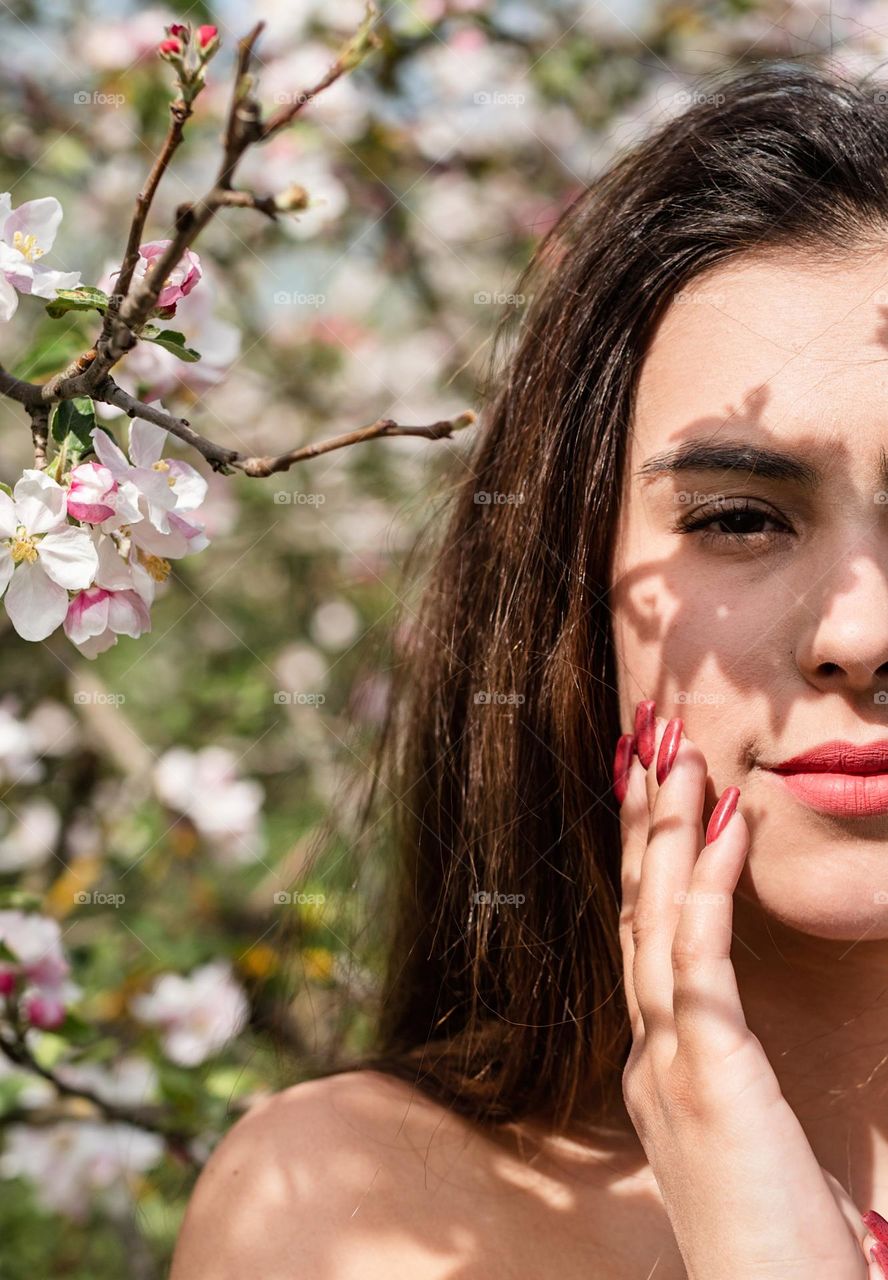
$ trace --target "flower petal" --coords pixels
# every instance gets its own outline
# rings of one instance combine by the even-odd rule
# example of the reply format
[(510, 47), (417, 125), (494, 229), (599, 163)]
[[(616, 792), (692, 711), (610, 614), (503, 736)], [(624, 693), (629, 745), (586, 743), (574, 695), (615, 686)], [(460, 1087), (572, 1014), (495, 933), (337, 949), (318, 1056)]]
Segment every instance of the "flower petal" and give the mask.
[(132, 461), (137, 467), (151, 468), (154, 462), (159, 460), (162, 454), (167, 434), (166, 430), (143, 419), (135, 418), (131, 420), (129, 436), (129, 453)]
[(45, 535), (37, 544), (37, 552), (40, 564), (52, 580), (67, 589), (76, 590), (88, 587), (92, 583), (98, 564), (98, 557), (95, 545), (86, 530), (69, 525), (59, 531)]
[(21, 563), (16, 570), (5, 596), (6, 609), (13, 626), (18, 634), (26, 640), (37, 641), (45, 639), (63, 623), (68, 609), (68, 595), (64, 588), (50, 580), (39, 563)]
[(126, 478), (131, 468), (126, 456), (109, 434), (100, 428), (94, 428), (91, 433), (91, 437), (95, 451), (101, 463), (105, 465), (118, 480)]
[(5, 275), (0, 272), (0, 322), (9, 321), (16, 311), (18, 304), (18, 295), (14, 287), (7, 279)]
[(33, 267), (31, 287), (30, 291), (34, 296), (50, 299), (54, 298), (58, 289), (71, 289), (77, 287), (81, 282), (81, 275), (79, 271), (66, 272), (44, 267), (38, 265)]
[(23, 237), (34, 235), (37, 247), (45, 252), (51, 248), (63, 215), (62, 206), (56, 197), (43, 197), (20, 204), (17, 209), (9, 214), (4, 225), (4, 238), (9, 245), (14, 244), (15, 231), (20, 231)]
[(15, 534), (18, 522), (16, 515), (15, 505), (12, 498), (0, 489), (0, 537), (8, 538)]
[(12, 576), (15, 567), (10, 550), (4, 545), (0, 545), (0, 597), (3, 594)]
[(67, 491), (43, 471), (30, 468), (25, 470), (13, 489), (16, 514), (29, 533), (36, 534), (46, 533), (63, 525), (66, 520), (66, 503)]

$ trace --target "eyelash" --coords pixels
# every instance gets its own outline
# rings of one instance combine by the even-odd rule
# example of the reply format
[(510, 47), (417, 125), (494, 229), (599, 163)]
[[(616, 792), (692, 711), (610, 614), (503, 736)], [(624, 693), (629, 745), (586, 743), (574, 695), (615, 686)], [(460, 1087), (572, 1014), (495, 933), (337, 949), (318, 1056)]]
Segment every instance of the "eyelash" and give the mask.
[[(750, 503), (749, 499), (737, 499), (713, 504), (676, 523), (676, 533), (699, 533), (701, 541), (723, 546), (729, 544), (752, 547), (765, 545), (782, 533), (792, 533), (790, 526), (770, 511)], [(724, 523), (733, 516), (739, 515), (769, 520), (782, 526), (779, 530), (726, 531), (713, 528), (717, 523)]]

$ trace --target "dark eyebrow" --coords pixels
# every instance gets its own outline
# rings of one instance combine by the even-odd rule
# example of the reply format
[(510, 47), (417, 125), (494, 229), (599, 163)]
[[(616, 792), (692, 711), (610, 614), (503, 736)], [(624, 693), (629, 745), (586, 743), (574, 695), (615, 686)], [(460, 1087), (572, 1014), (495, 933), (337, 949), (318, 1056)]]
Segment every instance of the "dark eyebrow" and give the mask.
[(790, 454), (742, 443), (695, 441), (689, 441), (674, 449), (648, 458), (636, 473), (640, 477), (691, 471), (713, 471), (738, 470), (752, 477), (794, 482), (812, 490), (821, 483), (822, 477), (818, 469)]

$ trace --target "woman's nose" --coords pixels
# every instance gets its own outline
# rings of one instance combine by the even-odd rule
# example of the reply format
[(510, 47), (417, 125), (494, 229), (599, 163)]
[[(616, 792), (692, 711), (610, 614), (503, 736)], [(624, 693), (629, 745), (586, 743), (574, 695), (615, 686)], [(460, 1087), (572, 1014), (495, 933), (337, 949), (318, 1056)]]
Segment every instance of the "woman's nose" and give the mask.
[(817, 593), (806, 593), (802, 615), (806, 620), (795, 654), (797, 665), (807, 680), (815, 686), (833, 688), (843, 685), (852, 691), (862, 693), (872, 688), (888, 688), (888, 571), (869, 557), (861, 557), (838, 566), (832, 582), (820, 580)]

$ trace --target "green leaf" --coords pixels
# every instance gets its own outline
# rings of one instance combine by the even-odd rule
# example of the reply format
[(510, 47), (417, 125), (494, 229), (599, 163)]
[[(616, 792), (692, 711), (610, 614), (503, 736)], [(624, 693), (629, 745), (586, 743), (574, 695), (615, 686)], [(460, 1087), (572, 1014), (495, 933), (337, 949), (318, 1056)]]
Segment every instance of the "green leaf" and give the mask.
[(76, 464), (80, 457), (93, 449), (90, 433), (97, 425), (93, 401), (88, 397), (78, 397), (71, 400), (62, 401), (55, 405), (51, 419), (51, 436), (59, 447), (59, 452), (64, 458), (64, 466), (69, 467)]
[(10, 496), (12, 496), (13, 491), (11, 486), (4, 482), (0, 481), (0, 490)]
[[(12, 909), (26, 911), (36, 910), (40, 911), (43, 905), (42, 899), (38, 895), (15, 886), (4, 886), (0, 891), (0, 909)], [(0, 942), (0, 954), (4, 945)]]
[(172, 330), (164, 330), (150, 324), (143, 327), (139, 336), (143, 339), (150, 341), (169, 351), (185, 362), (195, 362), (201, 358), (200, 353), (194, 349), (187, 346), (185, 337), (182, 333)]
[(104, 315), (109, 301), (108, 295), (101, 290), (91, 286), (80, 286), (74, 289), (61, 289), (57, 291), (57, 297), (46, 304), (46, 310), (48, 315), (53, 318), (59, 318), (71, 310), (84, 311), (95, 309)]

